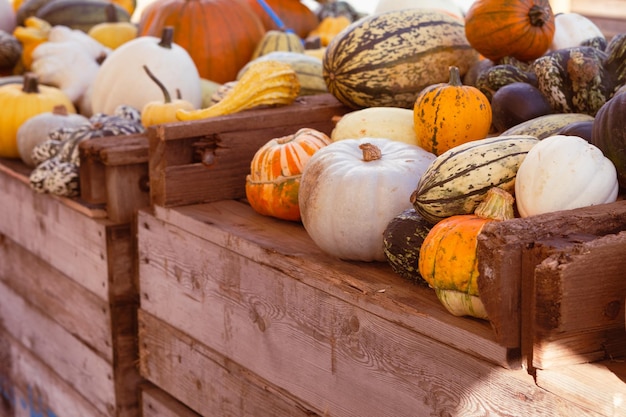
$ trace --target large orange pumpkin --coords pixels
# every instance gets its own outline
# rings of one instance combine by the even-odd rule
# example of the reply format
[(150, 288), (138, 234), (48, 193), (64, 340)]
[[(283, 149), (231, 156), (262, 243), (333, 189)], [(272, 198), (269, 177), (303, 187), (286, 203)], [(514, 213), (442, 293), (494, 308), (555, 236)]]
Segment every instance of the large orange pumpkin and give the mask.
[(543, 55), (551, 45), (555, 30), (555, 18), (548, 0), (477, 0), (472, 3), (465, 16), (465, 33), (470, 45), (485, 57), (491, 60), (496, 61), (506, 56), (511, 56), (523, 61), (530, 61)]
[(331, 139), (325, 133), (309, 128), (302, 128), (293, 134), (270, 140), (256, 152), (251, 163), (251, 172), (246, 179), (246, 194), (248, 201), (253, 209), (260, 214), (285, 220), (300, 221), (301, 217), (298, 200), (300, 180), (304, 167), (312, 155), (321, 148), (331, 143)]
[(261, 19), (244, 0), (156, 0), (143, 10), (138, 25), (138, 36), (148, 35), (160, 37), (164, 27), (171, 25), (174, 29), (173, 41), (188, 51), (197, 67), (201, 78), (221, 83), (235, 80), (238, 73), (250, 59), (255, 48), (265, 32)]
[(319, 20), (316, 14), (308, 7), (299, 0), (265, 0), (266, 3), (281, 20), (285, 27), (280, 28), (272, 18), (265, 10), (257, 0), (246, 0), (251, 7), (261, 19), (266, 30), (278, 29), (292, 29), (299, 37), (304, 38), (319, 24)]

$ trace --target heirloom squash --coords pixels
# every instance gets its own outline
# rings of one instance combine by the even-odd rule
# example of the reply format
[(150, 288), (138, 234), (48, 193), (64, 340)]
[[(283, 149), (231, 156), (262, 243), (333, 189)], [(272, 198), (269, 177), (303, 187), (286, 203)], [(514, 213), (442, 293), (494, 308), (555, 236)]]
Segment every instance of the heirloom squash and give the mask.
[(13, 32), (13, 35), (19, 40), (22, 45), (22, 50), (21, 63), (24, 69), (25, 70), (29, 70), (32, 63), (32, 53), (39, 45), (47, 41), (49, 33), (52, 27), (48, 22), (33, 16), (26, 19), (23, 26), (17, 26)]
[(142, 66), (146, 65), (154, 71), (158, 71), (160, 80), (167, 89), (172, 92), (179, 90), (182, 98), (189, 102), (196, 108), (200, 107), (202, 100), (202, 94), (199, 75), (196, 67), (189, 53), (180, 46), (172, 42), (172, 28), (168, 27), (163, 30), (161, 39), (151, 36), (141, 36), (125, 43), (111, 52), (98, 71), (93, 81), (90, 98), (93, 113), (112, 114), (119, 105), (127, 105), (141, 110), (147, 102), (162, 100), (163, 94), (159, 87), (147, 76)]
[(270, 30), (264, 34), (261, 40), (257, 45), (250, 59), (253, 60), (261, 56), (269, 53), (278, 51), (287, 52), (303, 53), (305, 49), (301, 38), (294, 33), (280, 30)]
[(312, 37), (319, 36), (320, 40), (321, 46), (327, 46), (334, 37), (353, 22), (353, 20), (346, 16), (342, 15), (340, 16), (329, 16), (324, 18), (315, 29), (308, 34), (308, 37)]
[(602, 106), (596, 115), (592, 125), (592, 130), (591, 143), (599, 148), (609, 160), (611, 160), (615, 166), (617, 171), (619, 183), (622, 188), (626, 190), (626, 90), (617, 93)]
[(486, 223), (493, 221), (502, 221), (514, 218), (514, 200), (511, 194), (497, 187), (488, 190), (484, 200), (476, 209), (474, 214), (456, 215), (445, 219), (434, 225), (424, 240), (420, 250), (419, 263), (419, 271), (424, 280), (434, 289), (438, 299), (450, 313), (456, 316), (468, 316), (484, 319), (488, 319), (483, 303), (479, 296), (478, 285), (479, 272), (476, 251), (478, 236)]
[(530, 84), (523, 82), (515, 82), (504, 86), (498, 89), (494, 94), (491, 100), (492, 118), (492, 123), (496, 132), (502, 132), (514, 126), (532, 119), (548, 114), (552, 113), (552, 107), (546, 98), (537, 88)]
[(556, 50), (534, 60), (532, 64), (532, 68), (537, 78), (537, 87), (548, 100), (554, 112), (561, 113), (584, 113), (593, 116), (612, 94), (615, 88), (615, 76), (603, 65), (608, 57), (606, 53), (593, 47), (581, 46)]
[(459, 69), (452, 65), (449, 70), (449, 82), (434, 84), (422, 90), (417, 97), (413, 108), (414, 118), (414, 127), (419, 146), (438, 156), (449, 149), (469, 141), (486, 138), (490, 130), (492, 121), (492, 110), (488, 99), (481, 91), (472, 86), (464, 86), (461, 81)]
[(540, 141), (533, 136), (497, 136), (473, 141), (454, 147), (438, 156), (423, 174), (410, 198), (411, 202), (418, 213), (434, 224), (447, 217), (462, 214), (472, 214), (490, 188), (498, 187), (512, 194), (514, 188), (517, 171), (526, 154)]
[(519, 214), (524, 217), (545, 213), (613, 202), (617, 199), (619, 187), (616, 169), (613, 163), (605, 157), (600, 149), (582, 138), (575, 136), (554, 135), (543, 139), (529, 151), (518, 170), (515, 185), (515, 192)]
[(541, 139), (554, 135), (563, 128), (573, 123), (593, 121), (594, 117), (587, 114), (579, 113), (552, 113), (530, 119), (511, 127), (500, 134), (500, 136), (529, 135)]
[(124, 43), (137, 37), (138, 29), (135, 23), (127, 21), (119, 21), (114, 5), (110, 4), (106, 10), (106, 21), (96, 24), (89, 29), (88, 35), (98, 41), (103, 45), (109, 48), (114, 49), (118, 47)]
[(52, 26), (65, 26), (74, 29), (80, 30), (86, 33), (95, 25), (107, 21), (107, 9), (113, 4), (118, 21), (130, 22), (130, 14), (126, 9), (119, 5), (107, 0), (55, 0), (48, 2), (38, 9), (35, 16), (46, 21)]
[(432, 84), (449, 81), (449, 66), (457, 66), (462, 76), (478, 58), (478, 54), (469, 44), (465, 36), (463, 22), (443, 12), (418, 8), (392, 11), (368, 16), (353, 23), (334, 38), (326, 49), (324, 59), (324, 76), (329, 92), (346, 105), (355, 108), (394, 106), (412, 109), (419, 92)]
[(13, 34), (0, 30), (0, 75), (9, 75), (13, 74), (14, 69), (20, 61), (22, 52), (22, 46), (20, 42)]
[(188, 52), (196, 66), (201, 77), (215, 82), (222, 83), (234, 80), (238, 72), (250, 59), (255, 48), (265, 33), (265, 29), (259, 17), (246, 2), (229, 0), (156, 0), (144, 8), (138, 23), (138, 36), (160, 36), (164, 28), (168, 26), (174, 27), (173, 42), (180, 46)]
[(398, 214), (410, 207), (409, 197), (416, 183), (435, 156), (417, 146), (381, 138), (360, 138), (334, 142), (319, 150), (311, 157), (305, 167), (300, 181), (299, 202), (302, 223), (309, 235), (321, 250), (340, 259), (366, 261), (385, 261), (382, 239), (382, 235), (388, 223)]
[(465, 33), (470, 44), (486, 58), (496, 61), (506, 56), (511, 56), (522, 61), (530, 61), (543, 55), (549, 48), (552, 42), (555, 30), (554, 16), (549, 0), (475, 0), (469, 8), (465, 16)]
[(27, 120), (39, 114), (51, 111), (58, 105), (62, 105), (66, 107), (69, 113), (76, 113), (76, 109), (69, 98), (59, 89), (51, 86), (40, 85), (36, 75), (29, 73), (23, 77), (23, 84), (7, 84), (0, 86), (0, 133), (0, 157), (13, 158), (20, 158), (17, 142), (17, 131)]
[(339, 119), (331, 133), (331, 139), (335, 141), (347, 139), (357, 139), (365, 137), (372, 137), (385, 138), (399, 141), (414, 145), (419, 145), (414, 126), (413, 115), (413, 111), (410, 109), (395, 107), (371, 107), (352, 111), (345, 114)]
[(419, 256), (421, 247), (426, 237), (432, 228), (432, 224), (421, 216), (414, 208), (410, 208), (395, 216), (388, 224), (383, 233), (383, 248), (386, 259), (395, 273), (408, 280), (414, 283), (422, 285), (427, 285), (427, 283), (422, 277), (419, 272)]
[(302, 128), (293, 134), (278, 138), (271, 139), (256, 152), (251, 162), (250, 174), (246, 178), (246, 184), (245, 188), (247, 200), (253, 209), (260, 214), (290, 221), (300, 221), (300, 211), (298, 199), (300, 180), (304, 169), (311, 156), (320, 149), (331, 143), (330, 138), (322, 132), (309, 128)]

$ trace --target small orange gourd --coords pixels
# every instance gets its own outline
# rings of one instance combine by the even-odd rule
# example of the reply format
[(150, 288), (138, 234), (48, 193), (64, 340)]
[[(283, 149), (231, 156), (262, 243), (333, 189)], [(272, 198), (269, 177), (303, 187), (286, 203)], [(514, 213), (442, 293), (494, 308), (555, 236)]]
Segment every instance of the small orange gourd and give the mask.
[(488, 135), (492, 121), (492, 110), (488, 99), (478, 88), (462, 84), (458, 67), (450, 66), (450, 82), (434, 84), (425, 88), (418, 94), (413, 108), (414, 116), (414, 127), (419, 146), (432, 153), (439, 155), (454, 147), (473, 140), (483, 139)]
[(285, 220), (300, 221), (300, 212), (298, 200), (298, 194), (301, 175), (303, 170), (311, 156), (318, 150), (333, 142), (325, 133), (309, 128), (302, 128), (293, 134), (278, 138), (271, 139), (257, 151), (251, 163), (251, 173), (247, 176), (245, 189), (248, 202), (255, 211), (263, 215), (274, 217)]
[(425, 238), (421, 247), (418, 264), (420, 275), (434, 290), (439, 300), (451, 314), (458, 316), (469, 316), (486, 319), (488, 317), (483, 304), (479, 297), (478, 286), (478, 260), (476, 255), (477, 241), (478, 236), (487, 222), (505, 220), (514, 218), (514, 199), (511, 194), (497, 187), (493, 187), (487, 193), (486, 197), (477, 208), (473, 214), (451, 216), (440, 221), (434, 225)]
[(477, 0), (472, 3), (465, 16), (465, 34), (470, 45), (485, 57), (495, 62), (507, 55), (523, 61), (530, 61), (543, 55), (551, 45), (555, 31), (555, 19), (549, 0)]

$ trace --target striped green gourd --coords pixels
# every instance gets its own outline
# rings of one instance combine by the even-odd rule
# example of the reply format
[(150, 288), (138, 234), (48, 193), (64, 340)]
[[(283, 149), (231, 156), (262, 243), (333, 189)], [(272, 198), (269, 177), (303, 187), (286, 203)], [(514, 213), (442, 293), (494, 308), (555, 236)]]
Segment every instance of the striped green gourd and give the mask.
[(465, 36), (463, 21), (444, 12), (432, 9), (412, 8), (371, 15), (353, 23), (336, 36), (327, 47), (323, 60), (323, 73), (329, 92), (346, 105), (355, 109), (370, 107), (395, 107), (412, 108), (418, 93), (428, 85), (449, 81), (449, 66), (458, 66), (462, 77), (478, 59), (478, 54), (469, 44)]
[(513, 194), (517, 170), (531, 148), (540, 140), (530, 135), (516, 135), (514, 136), (496, 136), (464, 143), (441, 154), (435, 159), (423, 174), (410, 198), (415, 210), (426, 219), (434, 223), (450, 216), (473, 213), (490, 188), (497, 186)]

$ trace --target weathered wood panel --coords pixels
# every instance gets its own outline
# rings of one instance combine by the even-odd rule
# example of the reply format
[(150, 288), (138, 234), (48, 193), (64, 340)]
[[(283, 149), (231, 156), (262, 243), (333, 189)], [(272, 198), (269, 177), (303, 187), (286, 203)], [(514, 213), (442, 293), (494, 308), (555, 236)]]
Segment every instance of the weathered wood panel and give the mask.
[(194, 339), (144, 311), (139, 310), (140, 336), (141, 353), (140, 358), (141, 373), (155, 384), (166, 389), (168, 393), (199, 413), (204, 416), (230, 416), (263, 417), (283, 416), (298, 417), (312, 417), (317, 415), (310, 407), (294, 398), (271, 383), (255, 375), (251, 371), (240, 366), (231, 359), (223, 356)]
[(194, 412), (189, 408), (162, 390), (146, 382), (141, 386), (141, 415), (144, 417), (200, 417), (200, 415)]

